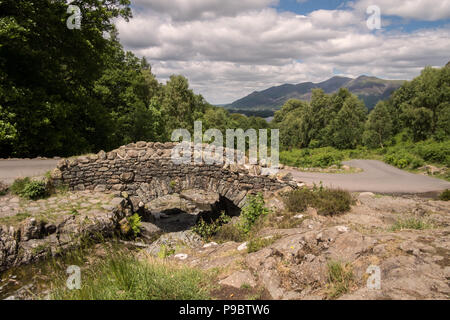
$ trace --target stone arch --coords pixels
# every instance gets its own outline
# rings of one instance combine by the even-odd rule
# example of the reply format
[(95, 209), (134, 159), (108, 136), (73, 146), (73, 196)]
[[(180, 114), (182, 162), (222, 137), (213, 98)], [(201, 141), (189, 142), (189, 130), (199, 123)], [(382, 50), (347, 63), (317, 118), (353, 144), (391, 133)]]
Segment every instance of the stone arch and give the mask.
[[(249, 193), (275, 191), (288, 186), (295, 187), (296, 183), (287, 179), (269, 175), (259, 166), (246, 164), (242, 165), (228, 164), (223, 165), (215, 164), (175, 164), (171, 158), (172, 150), (177, 144), (169, 143), (138, 142), (127, 145), (107, 153), (103, 151), (96, 154), (61, 160), (52, 175), (54, 182), (66, 184), (73, 190), (92, 190), (110, 192), (126, 192), (131, 196), (144, 202), (182, 190), (191, 189), (201, 189), (216, 192), (221, 196), (231, 201), (235, 206), (242, 208)], [(225, 155), (227, 150), (223, 150)]]

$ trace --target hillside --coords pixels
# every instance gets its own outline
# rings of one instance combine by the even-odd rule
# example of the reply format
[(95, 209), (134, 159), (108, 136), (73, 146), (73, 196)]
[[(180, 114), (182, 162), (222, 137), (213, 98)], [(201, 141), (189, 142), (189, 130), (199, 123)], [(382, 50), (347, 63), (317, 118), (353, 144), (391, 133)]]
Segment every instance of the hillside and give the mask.
[(227, 106), (228, 109), (243, 110), (277, 110), (288, 100), (292, 98), (309, 101), (311, 97), (311, 91), (315, 88), (321, 88), (328, 94), (334, 93), (341, 88), (347, 88), (363, 100), (368, 108), (372, 109), (378, 101), (387, 99), (392, 93), (402, 85), (404, 81), (398, 80), (385, 80), (374, 77), (362, 76), (355, 79), (337, 76), (320, 83), (305, 82), (296, 85), (290, 84), (286, 84), (274, 87), (258, 92), (254, 92), (247, 96), (238, 100)]

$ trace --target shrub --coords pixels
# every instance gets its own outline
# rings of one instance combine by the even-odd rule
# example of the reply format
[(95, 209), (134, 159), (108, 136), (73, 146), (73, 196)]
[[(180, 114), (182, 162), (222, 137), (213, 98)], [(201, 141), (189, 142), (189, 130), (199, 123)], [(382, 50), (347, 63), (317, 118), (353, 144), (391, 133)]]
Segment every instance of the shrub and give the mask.
[(445, 201), (450, 201), (450, 189), (448, 189), (444, 191), (440, 196), (440, 200)]
[(25, 188), (25, 186), (31, 182), (31, 179), (27, 177), (26, 178), (22, 178), (16, 179), (10, 187), (9, 190), (10, 190), (12, 194), (21, 196), (23, 191)]
[(214, 240), (221, 242), (233, 241), (236, 242), (242, 242), (246, 240), (246, 236), (242, 231), (237, 224), (229, 223), (224, 225), (220, 228), (220, 229), (214, 236)]
[(344, 213), (350, 210), (353, 200), (351, 195), (348, 191), (340, 190), (326, 189), (322, 189), (315, 192), (315, 196), (313, 201), (313, 207), (318, 210), (318, 214), (326, 216)]
[(436, 163), (442, 164), (449, 165), (448, 159), (450, 152), (450, 141), (440, 143), (433, 141), (425, 141), (417, 144), (417, 154), (421, 157), (426, 161)]
[(328, 294), (328, 299), (335, 299), (348, 292), (349, 292), (354, 279), (352, 267), (349, 263), (344, 264), (340, 262), (336, 261), (331, 261), (327, 263), (328, 275), (328, 287), (329, 285)]
[(45, 181), (40, 181), (32, 180), (28, 177), (21, 179), (16, 179), (10, 188), (10, 190), (13, 194), (18, 195), (24, 198), (35, 200), (41, 199), (46, 197), (50, 194), (48, 186)]
[(393, 149), (393, 150), (388, 151), (384, 158), (384, 161), (388, 163), (401, 169), (405, 169), (409, 167), (414, 169), (424, 165), (424, 161), (416, 155), (409, 153), (405, 150), (397, 150)]
[(316, 167), (325, 168), (329, 167), (333, 165), (340, 165), (342, 160), (344, 159), (344, 152), (335, 149), (330, 147), (324, 147), (326, 148), (312, 149), (295, 149), (288, 151), (284, 151), (280, 153), (280, 161), (285, 164), (298, 167)]
[(242, 210), (240, 218), (239, 226), (241, 230), (244, 234), (248, 234), (251, 230), (253, 226), (260, 217), (268, 214), (269, 210), (265, 206), (265, 202), (262, 194), (260, 193), (254, 196), (249, 196), (248, 203)]
[(25, 185), (25, 186), (21, 194), (23, 197), (28, 199), (35, 200), (41, 199), (47, 197), (49, 194), (47, 187), (47, 185), (45, 181), (32, 181)]
[(81, 290), (68, 290), (65, 284), (68, 275), (63, 274), (53, 282), (57, 289), (52, 292), (51, 298), (57, 300), (202, 300), (209, 299), (210, 279), (209, 275), (197, 269), (177, 266), (167, 261), (156, 260), (140, 260), (130, 254), (118, 253), (112, 253), (108, 257), (93, 265), (87, 270), (83, 270), (83, 278)]
[(132, 231), (134, 236), (136, 237), (140, 234), (141, 230), (142, 223), (141, 222), (141, 218), (139, 214), (135, 213), (135, 214), (131, 216), (127, 219), (131, 230)]
[(316, 187), (312, 190), (305, 188), (300, 190), (296, 190), (287, 194), (284, 198), (284, 202), (288, 210), (292, 212), (304, 212), (308, 207), (312, 207), (318, 210), (318, 214), (327, 216), (330, 215), (340, 214), (349, 211), (353, 202), (352, 196), (349, 192), (342, 190), (337, 190), (320, 187)]
[(291, 212), (299, 213), (304, 212), (307, 208), (313, 201), (314, 195), (312, 191), (307, 188), (303, 188), (301, 189), (292, 191), (288, 195), (284, 197), (284, 202), (286, 206), (287, 209)]
[(210, 223), (206, 222), (202, 219), (199, 220), (196, 225), (192, 228), (193, 232), (197, 233), (200, 236), (205, 239), (209, 239), (214, 235), (218, 233), (221, 230), (222, 226), (230, 222), (231, 218), (224, 213), (226, 212), (222, 212), (221, 216), (216, 220)]

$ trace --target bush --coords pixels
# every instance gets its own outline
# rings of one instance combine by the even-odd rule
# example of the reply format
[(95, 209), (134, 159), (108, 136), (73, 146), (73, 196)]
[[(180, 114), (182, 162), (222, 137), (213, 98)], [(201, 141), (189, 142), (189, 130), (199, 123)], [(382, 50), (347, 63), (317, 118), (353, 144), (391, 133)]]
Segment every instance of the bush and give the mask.
[(42, 181), (33, 181), (28, 184), (25, 187), (22, 194), (23, 197), (33, 200), (36, 200), (44, 198), (48, 196), (49, 194), (46, 182)]
[(450, 149), (450, 141), (442, 142), (444, 143), (439, 143), (432, 141), (420, 142), (422, 143), (417, 144), (417, 154), (425, 160), (425, 161), (439, 164), (450, 165), (449, 161)]
[(31, 179), (27, 177), (26, 178), (22, 178), (16, 179), (10, 187), (9, 189), (12, 194), (16, 195), (21, 196), (23, 191), (25, 188), (25, 186), (31, 182)]
[(13, 194), (18, 195), (24, 198), (35, 200), (41, 199), (46, 197), (50, 195), (49, 189), (45, 181), (41, 181), (31, 180), (29, 177), (21, 179), (16, 179), (10, 188), (10, 189)]
[(223, 212), (222, 212), (221, 216), (216, 220), (210, 223), (206, 222), (201, 218), (197, 223), (192, 229), (193, 231), (201, 237), (205, 239), (209, 239), (214, 235), (218, 233), (222, 227), (224, 225), (230, 222), (231, 218), (228, 216)]
[(445, 201), (450, 201), (450, 189), (448, 189), (444, 191), (440, 196), (440, 200)]
[(119, 253), (112, 253), (108, 257), (94, 265), (88, 270), (83, 270), (83, 278), (81, 290), (68, 290), (65, 284), (67, 277), (64, 273), (60, 279), (55, 280), (55, 285), (58, 289), (52, 292), (51, 298), (57, 300), (202, 300), (209, 299), (209, 280), (208, 275), (197, 269), (176, 266), (167, 261), (155, 260), (142, 261), (129, 254)]
[(331, 215), (340, 214), (349, 211), (353, 202), (352, 196), (349, 192), (342, 190), (337, 190), (320, 187), (316, 187), (312, 190), (305, 188), (300, 190), (296, 190), (287, 194), (283, 199), (287, 209), (291, 212), (297, 212), (295, 213), (304, 212), (309, 207), (317, 208), (318, 214), (326, 216)]
[(350, 210), (353, 202), (352, 195), (348, 192), (343, 190), (323, 189), (315, 192), (316, 196), (313, 203), (313, 207), (317, 209), (319, 215), (329, 216), (344, 213)]
[(314, 195), (312, 191), (307, 188), (302, 188), (304, 189), (295, 190), (289, 193), (284, 199), (285, 204), (287, 209), (291, 212), (300, 213), (305, 211), (313, 202)]
[(288, 151), (284, 151), (280, 152), (280, 161), (285, 164), (291, 166), (307, 168), (314, 167), (327, 168), (333, 165), (340, 165), (344, 157), (345, 153), (339, 150), (329, 147), (314, 149), (296, 149)]
[(419, 157), (404, 150), (398, 151), (394, 149), (387, 152), (389, 153), (385, 155), (384, 160), (387, 163), (402, 169), (410, 168), (415, 169), (424, 165), (424, 161), (420, 158)]
[(135, 213), (135, 214), (131, 216), (127, 219), (131, 230), (135, 238), (136, 237), (141, 233), (141, 228), (142, 224), (141, 222), (141, 218), (139, 214)]
[(265, 206), (265, 202), (262, 194), (260, 193), (255, 196), (248, 196), (248, 203), (242, 210), (240, 218), (239, 227), (244, 234), (248, 234), (251, 230), (253, 226), (260, 217), (268, 214), (269, 210)]
[(242, 242), (246, 240), (246, 236), (242, 231), (237, 224), (229, 223), (224, 225), (219, 229), (219, 230), (214, 236), (214, 240), (221, 242), (233, 241), (236, 242)]

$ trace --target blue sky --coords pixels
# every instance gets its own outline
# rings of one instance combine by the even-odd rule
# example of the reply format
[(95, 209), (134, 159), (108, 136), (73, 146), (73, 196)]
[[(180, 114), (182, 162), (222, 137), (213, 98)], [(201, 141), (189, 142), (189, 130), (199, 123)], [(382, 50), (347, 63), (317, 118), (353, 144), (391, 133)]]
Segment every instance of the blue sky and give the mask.
[[(335, 75), (354, 77), (364, 74), (387, 79), (409, 80), (419, 75), (424, 66), (441, 67), (450, 60), (450, 0), (358, 0), (348, 1), (324, 0), (132, 0), (134, 17), (130, 22), (121, 21), (117, 23), (122, 44), (139, 56), (144, 56), (150, 61), (153, 71), (160, 81), (165, 81), (173, 74), (181, 74), (187, 77), (193, 90), (203, 95), (209, 102), (217, 104), (229, 103), (250, 93), (285, 83), (317, 82), (325, 80)], [(368, 28), (367, 21), (370, 17), (365, 10), (375, 4), (380, 12), (381, 30)]]
[(275, 8), (282, 11), (287, 11), (305, 15), (319, 9), (328, 10), (334, 10), (346, 4), (342, 1), (332, 0), (323, 0), (307, 1), (299, 3), (297, 0), (281, 0), (278, 5), (274, 5)]
[[(293, 12), (298, 14), (305, 15), (317, 10), (328, 10), (349, 9), (348, 1), (329, 0), (317, 0), (300, 2), (296, 0), (280, 0), (279, 3), (273, 6), (276, 9), (281, 12)], [(391, 24), (383, 26), (384, 31), (392, 31), (399, 30), (407, 32), (411, 32), (415, 30), (426, 28), (438, 28), (450, 24), (450, 19), (441, 19), (434, 21), (424, 21), (419, 18), (411, 19), (407, 19), (394, 15), (385, 14), (383, 18), (390, 21)], [(393, 2), (399, 0), (392, 0)]]

